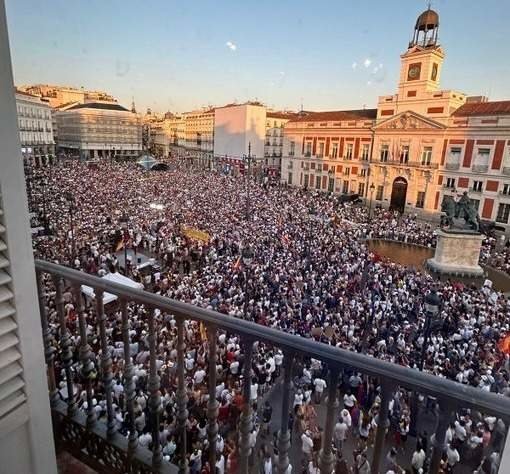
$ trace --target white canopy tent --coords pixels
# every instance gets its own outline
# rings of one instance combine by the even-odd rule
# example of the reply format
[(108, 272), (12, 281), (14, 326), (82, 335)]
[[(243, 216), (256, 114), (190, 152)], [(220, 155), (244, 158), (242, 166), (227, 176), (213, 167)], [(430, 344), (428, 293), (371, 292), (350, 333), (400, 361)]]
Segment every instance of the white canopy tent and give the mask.
[[(143, 289), (143, 285), (134, 281), (131, 279), (118, 273), (108, 273), (102, 277), (102, 278), (118, 284), (133, 288), (139, 289)], [(92, 299), (95, 297), (94, 293), (94, 289), (88, 286), (82, 285), (81, 290), (83, 294)], [(105, 292), (103, 296), (103, 302), (105, 305), (117, 300), (117, 296), (109, 293)]]

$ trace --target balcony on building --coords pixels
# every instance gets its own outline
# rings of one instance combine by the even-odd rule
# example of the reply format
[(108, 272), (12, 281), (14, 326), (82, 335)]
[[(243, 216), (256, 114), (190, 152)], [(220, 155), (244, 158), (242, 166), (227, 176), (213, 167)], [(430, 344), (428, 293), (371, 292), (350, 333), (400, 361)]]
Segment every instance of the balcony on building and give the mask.
[(487, 173), (488, 171), (488, 165), (486, 164), (474, 164), (471, 168), (474, 173)]

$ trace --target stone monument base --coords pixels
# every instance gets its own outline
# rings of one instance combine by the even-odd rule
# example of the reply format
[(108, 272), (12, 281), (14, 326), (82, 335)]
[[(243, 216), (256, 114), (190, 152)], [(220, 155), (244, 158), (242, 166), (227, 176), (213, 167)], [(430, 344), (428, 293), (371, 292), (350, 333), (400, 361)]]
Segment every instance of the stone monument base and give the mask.
[(478, 233), (470, 231), (458, 231), (438, 230), (438, 239), (434, 257), (427, 260), (427, 266), (431, 271), (442, 274), (446, 274), (470, 277), (481, 277), (485, 272), (479, 264), (479, 260), (481, 247), (484, 236)]

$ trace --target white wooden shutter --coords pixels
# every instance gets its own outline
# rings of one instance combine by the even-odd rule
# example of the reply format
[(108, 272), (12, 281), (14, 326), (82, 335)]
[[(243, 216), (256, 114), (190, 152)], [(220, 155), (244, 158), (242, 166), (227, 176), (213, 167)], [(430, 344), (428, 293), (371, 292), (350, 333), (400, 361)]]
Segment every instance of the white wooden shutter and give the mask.
[(6, 228), (4, 224), (4, 218), (1, 195), (0, 193), (0, 422), (16, 409), (26, 403), (21, 355), (18, 345), (19, 341), (17, 334), (16, 313), (14, 305), (14, 297), (11, 286), (11, 279), (9, 271), (9, 260), (6, 242)]

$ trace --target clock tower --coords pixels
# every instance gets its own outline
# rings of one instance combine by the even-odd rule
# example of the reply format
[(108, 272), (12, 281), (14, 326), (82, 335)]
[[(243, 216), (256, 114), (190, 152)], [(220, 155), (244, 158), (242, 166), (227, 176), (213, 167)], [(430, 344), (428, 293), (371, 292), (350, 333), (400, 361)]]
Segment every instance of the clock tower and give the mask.
[(413, 39), (409, 44), (408, 49), (405, 53), (401, 55), (401, 65), (399, 86), (398, 90), (399, 100), (405, 100), (409, 98), (422, 96), (423, 93), (432, 92), (439, 90), (439, 84), (441, 69), (444, 58), (444, 53), (438, 43), (439, 15), (434, 11), (429, 8), (418, 17), (414, 30)]

